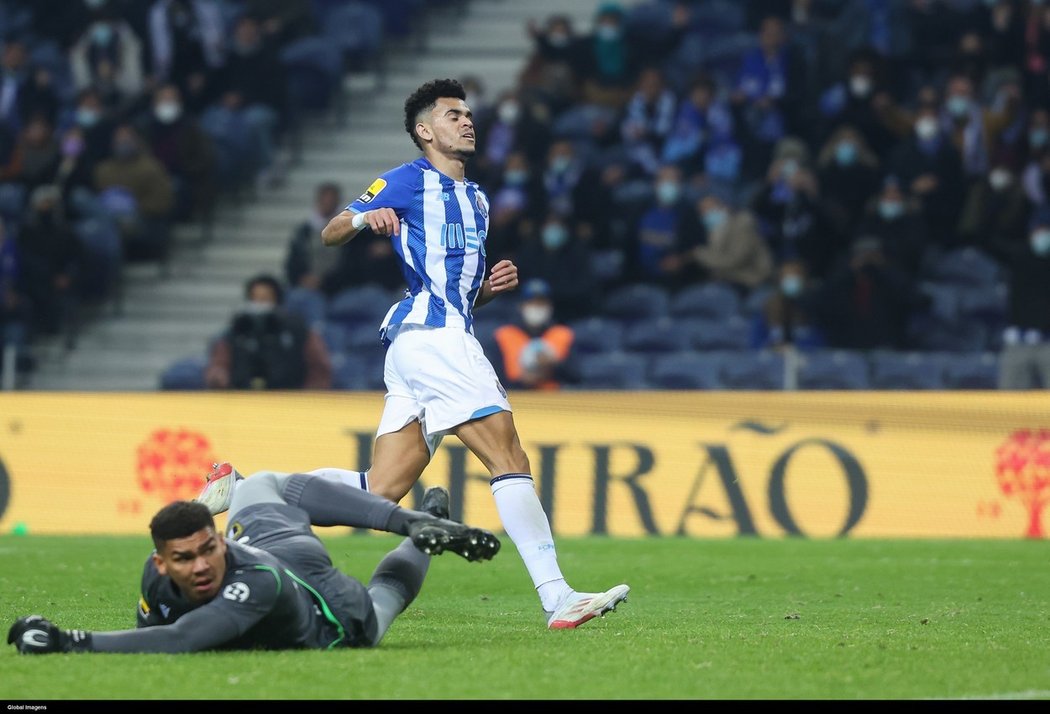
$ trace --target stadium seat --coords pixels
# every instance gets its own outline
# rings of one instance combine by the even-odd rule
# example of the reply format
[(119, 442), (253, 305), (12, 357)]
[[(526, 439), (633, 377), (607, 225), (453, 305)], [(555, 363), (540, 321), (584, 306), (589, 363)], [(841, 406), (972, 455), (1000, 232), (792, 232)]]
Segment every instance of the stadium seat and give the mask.
[(367, 391), (380, 390), (384, 389), (383, 380), (382, 362), (372, 357), (349, 352), (333, 355), (333, 376), (332, 383), (333, 389), (349, 391)]
[(944, 320), (931, 315), (917, 315), (910, 320), (907, 329), (908, 337), (914, 349), (921, 351), (982, 352), (986, 350), (991, 342), (988, 327), (976, 321), (956, 320)]
[(641, 355), (618, 352), (587, 354), (579, 356), (578, 361), (581, 379), (577, 387), (581, 389), (644, 389), (648, 387), (647, 376), (648, 359)]
[(870, 365), (871, 387), (875, 389), (888, 390), (935, 390), (944, 388), (942, 377), (942, 366), (940, 362), (926, 354), (921, 352), (876, 351), (870, 355)]
[(991, 285), (968, 287), (961, 289), (958, 296), (958, 315), (963, 320), (975, 319), (982, 322), (990, 327), (997, 329), (1003, 327), (1007, 316), (1008, 286), (1007, 282), (999, 282)]
[(288, 291), (284, 301), (284, 306), (287, 311), (299, 316), (311, 326), (319, 328), (325, 321), (327, 305), (324, 295), (318, 291), (300, 287), (296, 287)]
[(380, 9), (364, 2), (347, 0), (328, 8), (318, 24), (322, 31), (322, 36), (341, 51), (345, 69), (365, 68), (377, 70), (381, 69), (379, 60), (384, 39), (384, 18)]
[(343, 79), (343, 56), (341, 50), (322, 36), (307, 36), (291, 42), (282, 49), (280, 57), (282, 65), (287, 73), (289, 90), (289, 106), (297, 111), (296, 120), (301, 120), (297, 113), (303, 110), (314, 110), (321, 111), (329, 109)]
[(14, 222), (21, 219), (27, 202), (27, 193), (24, 184), (13, 182), (7, 182), (5, 183), (0, 183), (0, 216), (6, 221), (10, 221)]
[(868, 361), (861, 353), (844, 350), (829, 350), (804, 353), (799, 356), (797, 382), (799, 389), (826, 390), (842, 390), (867, 389), (870, 385)]
[(936, 358), (941, 366), (942, 380), (946, 389), (973, 390), (993, 390), (998, 388), (999, 371), (998, 354), (994, 352), (984, 352), (982, 353), (955, 353), (937, 354)]
[(655, 319), (669, 314), (670, 296), (668, 291), (664, 288), (659, 286), (641, 283), (637, 283), (611, 289), (604, 299), (602, 305), (601, 313), (606, 316), (628, 321)]
[(675, 390), (715, 390), (724, 388), (719, 377), (722, 360), (719, 354), (707, 354), (691, 350), (683, 350), (677, 352), (662, 354), (653, 357), (650, 367), (648, 381), (653, 388)]
[(370, 355), (383, 353), (384, 349), (379, 334), (379, 323), (373, 324), (364, 323), (346, 328), (344, 340), (342, 346), (343, 350), (358, 352)]
[(934, 282), (973, 286), (990, 286), (1001, 280), (1002, 270), (998, 263), (983, 251), (972, 247), (966, 247), (948, 251), (931, 259), (924, 271), (930, 280)]
[(160, 377), (160, 389), (174, 391), (178, 390), (189, 391), (205, 390), (206, 386), (205, 381), (205, 371), (207, 364), (207, 357), (199, 355), (194, 355), (180, 358), (172, 362), (162, 373)]
[(785, 384), (785, 360), (781, 353), (769, 350), (747, 350), (724, 353), (721, 360), (720, 381), (726, 389), (769, 391), (783, 389)]
[(619, 320), (601, 317), (591, 317), (571, 323), (570, 326), (574, 332), (573, 351), (578, 354), (586, 354), (603, 353), (619, 351), (623, 349), (625, 327)]
[(669, 317), (663, 317), (651, 322), (646, 321), (629, 324), (624, 328), (623, 347), (626, 351), (636, 353), (664, 353), (685, 350), (690, 348), (689, 333)]
[(678, 323), (683, 332), (688, 334), (689, 344), (693, 349), (702, 350), (747, 350), (751, 344), (751, 326), (747, 319), (740, 316), (733, 316), (725, 319), (706, 319), (696, 318), (679, 320)]
[(960, 294), (964, 288), (954, 284), (948, 284), (929, 281), (922, 281), (917, 285), (920, 292), (930, 298), (929, 313), (937, 319), (951, 321), (956, 320), (959, 315)]
[(377, 328), (396, 299), (390, 292), (376, 285), (365, 285), (357, 287), (345, 289), (332, 297), (328, 304), (327, 319), (345, 325), (353, 325), (365, 323), (373, 324)]
[(671, 314), (677, 317), (695, 317), (716, 320), (726, 319), (741, 314), (741, 300), (736, 290), (729, 284), (718, 282), (707, 282), (686, 287), (671, 298), (670, 307)]

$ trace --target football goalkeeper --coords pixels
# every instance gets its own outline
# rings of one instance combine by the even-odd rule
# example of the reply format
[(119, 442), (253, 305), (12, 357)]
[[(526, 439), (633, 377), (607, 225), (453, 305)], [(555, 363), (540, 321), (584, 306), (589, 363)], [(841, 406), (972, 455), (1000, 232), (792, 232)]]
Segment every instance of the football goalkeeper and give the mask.
[[(242, 482), (231, 500), (226, 536), (218, 532), (208, 506), (196, 501), (177, 501), (160, 509), (149, 524), (155, 549), (145, 563), (135, 629), (102, 632), (63, 629), (37, 614), (18, 619), (8, 632), (8, 642), (25, 655), (64, 652), (174, 653), (210, 650), (376, 647), (396, 617), (419, 595), (432, 556), (451, 550), (469, 561), (488, 560), (498, 552), (501, 543), (492, 533), (447, 520), (448, 492), (439, 486), (427, 490), (419, 511), (403, 508), (387, 499), (315, 474), (289, 474), (263, 471)], [(367, 585), (337, 569), (311, 526), (344, 526), (368, 528), (407, 536), (377, 565)]]

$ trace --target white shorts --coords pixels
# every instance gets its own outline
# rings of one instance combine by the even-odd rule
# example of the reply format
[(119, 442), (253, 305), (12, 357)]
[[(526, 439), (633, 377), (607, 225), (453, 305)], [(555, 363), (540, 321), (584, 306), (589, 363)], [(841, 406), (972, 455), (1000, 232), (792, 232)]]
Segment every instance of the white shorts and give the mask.
[(419, 420), (431, 455), (448, 430), (471, 420), (501, 411), (511, 411), (506, 392), (477, 339), (460, 327), (429, 327), (418, 325), (403, 325), (394, 334), (385, 356), (384, 378), (387, 390), (384, 408), (376, 436), (398, 431), (413, 420)]

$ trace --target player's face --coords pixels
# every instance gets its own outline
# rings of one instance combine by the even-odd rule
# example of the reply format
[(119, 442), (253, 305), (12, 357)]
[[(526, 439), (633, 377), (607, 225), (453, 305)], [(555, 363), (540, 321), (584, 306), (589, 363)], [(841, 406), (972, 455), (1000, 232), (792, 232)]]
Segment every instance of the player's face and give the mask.
[(447, 156), (464, 159), (473, 155), (475, 151), (475, 134), (472, 113), (465, 101), (457, 98), (439, 98), (429, 116), (427, 121), (422, 122), (432, 137), (430, 145), (432, 149)]
[(225, 561), (226, 545), (222, 535), (211, 528), (205, 528), (187, 537), (169, 540), (153, 557), (158, 572), (171, 578), (174, 583), (189, 600), (196, 602), (207, 602), (217, 595), (225, 575), (226, 565)]

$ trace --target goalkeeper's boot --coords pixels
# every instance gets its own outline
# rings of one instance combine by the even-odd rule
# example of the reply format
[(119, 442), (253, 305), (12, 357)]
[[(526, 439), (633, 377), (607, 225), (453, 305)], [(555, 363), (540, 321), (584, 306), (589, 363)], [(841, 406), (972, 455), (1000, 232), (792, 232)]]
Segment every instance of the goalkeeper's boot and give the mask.
[(244, 478), (229, 462), (213, 463), (212, 471), (206, 476), (206, 485), (194, 500), (202, 503), (207, 506), (212, 515), (217, 515), (225, 512), (229, 509), (233, 496), (236, 484)]
[(630, 588), (625, 584), (621, 584), (601, 593), (579, 593), (574, 591), (563, 600), (555, 610), (547, 613), (549, 629), (574, 629), (596, 617), (603, 617), (608, 612), (615, 610), (619, 603), (626, 601)]
[(429, 555), (439, 555), (446, 551), (454, 552), (469, 561), (489, 560), (499, 551), (501, 544), (498, 538), (490, 532), (482, 529), (474, 528), (447, 519), (435, 518), (415, 521), (409, 525), (409, 536), (416, 548)]

